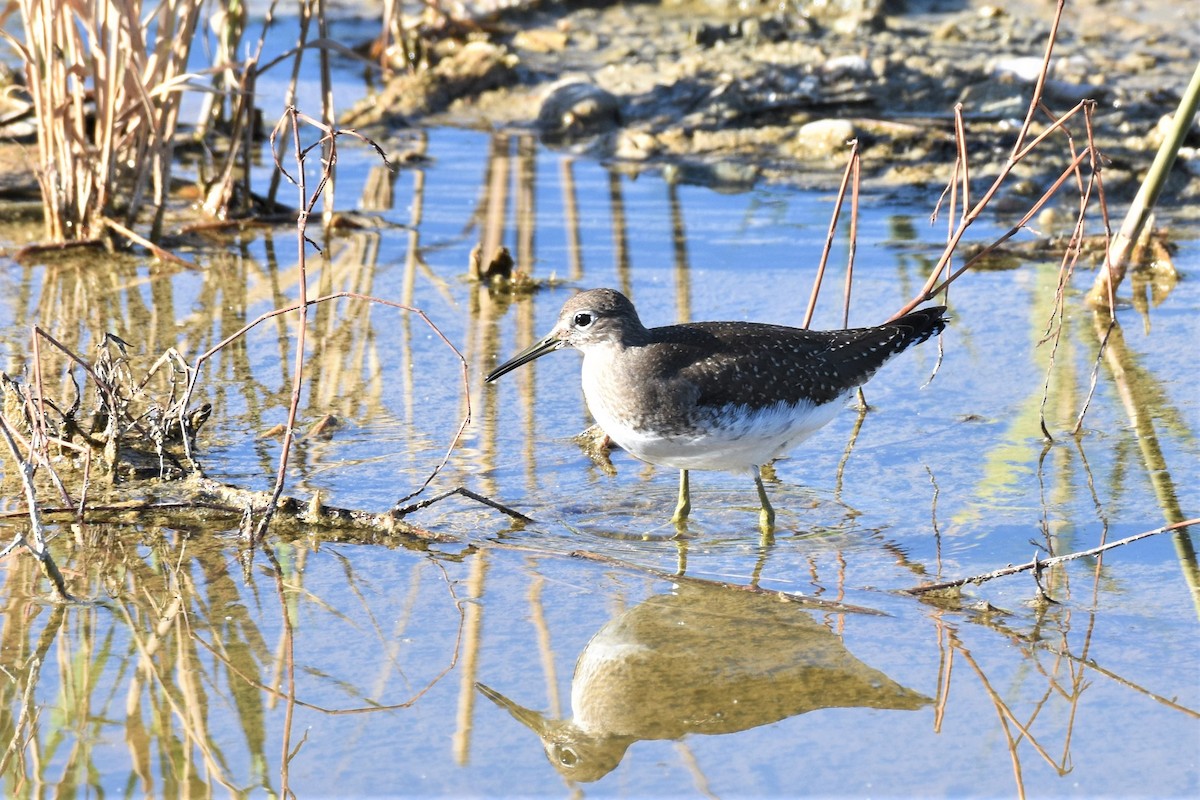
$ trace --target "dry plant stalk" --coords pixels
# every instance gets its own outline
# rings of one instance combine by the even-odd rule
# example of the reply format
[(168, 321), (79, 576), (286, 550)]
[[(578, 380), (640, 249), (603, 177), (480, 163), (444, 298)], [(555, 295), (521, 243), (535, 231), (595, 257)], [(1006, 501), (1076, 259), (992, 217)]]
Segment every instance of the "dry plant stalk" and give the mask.
[(1045, 568), (1077, 559), (1095, 556), (1112, 549), (1126, 545), (1148, 537), (1168, 532), (1175, 532), (1200, 524), (1200, 518), (1192, 518), (1138, 533), (1116, 541), (1106, 543), (1090, 549), (1046, 558), (1039, 558), (1036, 553), (1032, 560), (1018, 565), (1011, 565), (978, 575), (916, 586), (904, 590), (909, 594), (920, 595), (958, 588), (969, 583), (977, 585), (996, 578), (1028, 571), (1034, 572), (1035, 580)]
[(153, 239), (157, 232), (168, 187), (181, 91), (192, 76), (185, 71), (203, 0), (164, 0), (144, 15), (142, 0), (121, 0), (80, 3), (63, 0), (19, 0), (26, 38), (23, 43), (4, 33), (6, 39), (22, 56), (39, 126), (37, 174), (45, 207), (45, 233), (53, 241), (98, 239), (105, 230), (105, 217), (120, 217), (129, 222), (147, 202), (157, 209)]
[(1152, 216), (1152, 212), (1200, 104), (1200, 60), (1177, 109), (1171, 129), (1160, 146), (1146, 177), (1129, 209), (1120, 229), (1107, 248), (1104, 268), (1098, 272), (1088, 299), (1093, 306), (1115, 312), (1115, 289), (1123, 280), (1135, 248)]
[[(337, 140), (343, 136), (353, 137), (374, 148), (386, 166), (386, 155), (374, 141), (351, 129), (336, 129), (300, 112), (293, 106), (289, 106), (271, 133), (272, 150), (276, 153), (277, 174), (294, 185), (298, 194), (300, 211), (297, 217), (297, 254), (299, 270), (299, 297), (296, 303), (261, 315), (198, 357), (189, 370), (189, 383), (183, 397), (182, 407), (188, 406), (202, 365), (223, 348), (269, 317), (291, 312), (299, 313), (296, 342), (294, 377), (276, 478), (265, 508), (252, 510), (263, 512), (255, 523), (247, 515), (244, 530), (251, 552), (264, 538), (282, 497), (302, 390), (309, 306), (339, 298), (352, 298), (386, 305), (417, 314), (455, 355), (460, 362), (463, 392), (466, 399), (465, 414), (441, 462), (436, 466), (418, 489), (398, 502), (399, 506), (424, 490), (445, 465), (471, 418), (468, 365), (461, 353), (420, 309), (352, 292), (342, 292), (310, 299), (307, 283), (307, 253), (309, 245), (321, 250), (308, 235), (308, 221), (330, 185), (337, 159)], [(295, 165), (294, 175), (284, 167), (277, 144), (283, 134), (290, 131)], [(307, 159), (314, 150), (319, 150), (321, 167), (315, 186), (310, 192), (306, 167)], [(315, 128), (320, 135), (315, 143), (305, 146), (301, 143), (301, 128), (306, 125)]]
[[(949, 285), (993, 251), (1020, 232), (1071, 178), (1079, 194), (1079, 208), (1072, 235), (1062, 259), (1054, 313), (1047, 326), (1046, 338), (1056, 348), (1061, 335), (1064, 312), (1064, 291), (1081, 253), (1086, 217), (1094, 196), (1098, 201), (1106, 231), (1108, 220), (1091, 117), (1096, 103), (1085, 99), (1059, 118), (1043, 104), (1043, 93), (1066, 0), (1059, 0), (1044, 52), (1042, 65), (1022, 126), (1007, 158), (990, 185), (977, 201), (972, 202), (966, 130), (961, 103), (955, 107), (955, 137), (957, 154), (950, 180), (939, 199), (932, 217), (934, 221), (945, 203), (949, 222), (946, 245), (921, 290), (890, 318), (894, 320), (940, 294), (947, 293)], [(1009, 178), (1015, 167), (1056, 133), (1066, 137), (1068, 160), (1059, 176), (1012, 227), (955, 269), (951, 269), (954, 254), (970, 226), (979, 218)], [(848, 323), (856, 232), (859, 152), (854, 142), (841, 183), (802, 327), (811, 321), (847, 187), (852, 185), (849, 261), (844, 292), (843, 325)], [(1087, 146), (1079, 151), (1066, 122), (1082, 115), (1087, 133)], [(1049, 125), (1035, 136), (1030, 133), (1039, 112), (1049, 119)], [(1047, 439), (1051, 439), (1043, 413), (1042, 429)], [(1083, 172), (1085, 165), (1091, 170), (1086, 180)], [(860, 389), (860, 406), (865, 405)], [(1048, 392), (1049, 369), (1046, 382)]]
[[(956, 133), (958, 152), (954, 175), (943, 197), (951, 196), (950, 217), (954, 216), (956, 203), (961, 203), (961, 217), (949, 235), (946, 246), (925, 284), (915, 297), (894, 314), (892, 319), (901, 316), (945, 290), (950, 284), (984, 257), (1021, 231), (1057, 192), (1070, 177), (1074, 176), (1078, 185), (1082, 186), (1081, 166), (1086, 162), (1092, 166), (1092, 182), (1096, 182), (1098, 153), (1091, 138), (1090, 114), (1095, 105), (1092, 101), (1082, 101), (1060, 118), (1051, 116), (1051, 125), (1030, 140), (1030, 130), (1037, 112), (1043, 109), (1044, 87), (1066, 0), (1059, 0), (1051, 31), (1048, 37), (1042, 65), (1023, 125), (1014, 142), (1008, 158), (989, 187), (978, 201), (972, 205), (969, 194), (969, 172), (960, 106), (956, 108)], [(1009, 230), (956, 269), (949, 270), (953, 255), (966, 232), (995, 197), (1016, 166), (1055, 132), (1065, 131), (1066, 122), (1081, 113), (1086, 117), (1089, 136), (1088, 145), (1082, 152), (1076, 153), (1072, 144), (1072, 158), (1059, 177)], [(961, 180), (961, 198), (954, 184)], [(1081, 207), (1079, 228), (1085, 207), (1085, 203)]]
[(799, 328), (807, 328), (811, 324), (830, 253), (832, 248), (847, 188), (853, 179), (851, 210), (850, 239), (844, 301), (844, 327), (848, 321), (850, 290), (850, 284), (853, 274), (853, 261), (856, 248), (857, 221), (859, 207), (858, 203), (861, 168), (860, 144), (856, 139), (850, 142), (850, 153), (836, 197), (821, 256), (819, 261), (806, 311)]
[[(158, 358), (139, 381), (134, 378), (123, 341), (109, 334), (97, 344), (98, 357), (90, 363), (36, 325), (32, 333), (32, 372), (26, 384), (5, 374), (0, 377), (4, 403), (0, 418), (0, 432), (23, 488), (24, 512), (29, 518), (28, 534), (22, 533), (0, 551), (0, 558), (24, 545), (38, 560), (61, 600), (75, 601), (49, 551), (47, 531), (35, 476), (42, 471), (62, 506), (47, 513), (58, 515), (68, 513), (82, 527), (89, 505), (88, 494), (93, 478), (93, 452), (105, 483), (116, 481), (119, 466), (135, 470), (142, 461), (160, 476), (184, 472), (173, 450), (181, 438), (190, 440), (209, 413), (206, 406), (190, 414), (177, 405), (185, 387), (186, 364), (173, 348)], [(86, 374), (83, 388), (69, 371), (75, 394), (69, 403), (48, 396), (41, 354), (43, 341)], [(66, 463), (75, 463), (77, 473), (68, 484), (59, 472)], [(165, 395), (150, 391), (147, 386), (155, 376), (167, 386)], [(95, 398), (92, 408), (84, 408), (84, 397), (89, 394)], [(56, 457), (70, 452), (72, 460)]]
[(64, 578), (49, 551), (47, 536), (36, 501), (36, 489), (34, 485), (34, 444), (29, 446), (29, 458), (22, 457), (17, 444), (15, 434), (6, 418), (0, 414), (0, 432), (17, 467), (17, 472), (20, 476), (29, 516), (29, 531), (28, 536), (19, 533), (17, 539), (3, 551), (8, 554), (15, 546), (24, 545), (37, 558), (45, 574), (54, 585), (59, 599), (67, 602), (76, 600), (68, 589)]
[[(980, 199), (972, 203), (966, 134), (961, 103), (955, 107), (955, 134), (957, 154), (952, 176), (935, 209), (933, 220), (948, 199), (948, 217), (952, 220), (943, 252), (920, 291), (890, 318), (898, 318), (947, 290), (951, 283), (1023, 229), (1072, 177), (1080, 193), (1080, 208), (1073, 236), (1063, 260), (1063, 274), (1068, 275), (1078, 257), (1085, 215), (1094, 190), (1104, 210), (1103, 188), (1099, 176), (1099, 157), (1092, 134), (1091, 115), (1096, 103), (1084, 99), (1059, 118), (1051, 113), (1043, 103), (1044, 88), (1066, 0), (1059, 0), (1045, 50), (1042, 65), (1023, 124), (1013, 144), (1008, 158)], [(1070, 159), (1058, 178), (1014, 225), (956, 269), (951, 268), (953, 257), (967, 230), (981, 215), (998, 193), (1017, 165), (1055, 133), (1064, 134), (1068, 142)], [(838, 193), (825, 244), (802, 327), (809, 325), (824, 275), (825, 266), (848, 186), (852, 187), (850, 262), (844, 295), (845, 315), (848, 311), (854, 255), (859, 161), (858, 143), (854, 141)], [(1087, 147), (1078, 152), (1066, 123), (1078, 115), (1084, 117), (1087, 133)], [(1051, 124), (1031, 139), (1030, 130), (1039, 111), (1049, 118)], [(1086, 163), (1091, 168), (1090, 179), (1085, 182), (1082, 170)]]

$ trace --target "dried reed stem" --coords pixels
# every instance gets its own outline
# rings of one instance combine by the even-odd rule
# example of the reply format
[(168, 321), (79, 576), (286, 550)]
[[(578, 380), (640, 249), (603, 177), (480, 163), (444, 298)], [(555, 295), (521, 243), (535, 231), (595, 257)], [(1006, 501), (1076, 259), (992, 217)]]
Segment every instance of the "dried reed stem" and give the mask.
[[(980, 258), (1011, 237), (1024, 226), (1079, 165), (1088, 153), (1079, 154), (1056, 183), (1012, 229), (943, 280), (941, 276), (949, 267), (953, 254), (965, 233), (996, 195), (1016, 165), (1049, 136), (1063, 126), (1067, 120), (1082, 109), (1095, 103), (1083, 101), (1061, 118), (1055, 121), (1031, 141), (1026, 142), (1035, 115), (1042, 105), (1043, 90), (1066, 0), (1058, 0), (1051, 30), (1048, 36), (1041, 69), (1021, 129), (1014, 142), (1009, 157), (986, 192), (973, 206), (969, 205), (965, 188), (962, 200), (963, 215), (948, 240), (942, 254), (921, 291), (890, 318), (895, 319), (907, 313), (945, 289)], [(965, 139), (955, 129), (961, 166), (957, 165), (952, 181), (960, 179), (965, 183), (968, 175)]]
[(45, 207), (45, 234), (52, 241), (85, 240), (104, 232), (104, 218), (122, 217), (129, 224), (148, 200), (156, 213), (152, 238), (156, 235), (168, 189), (181, 94), (193, 76), (186, 69), (202, 0), (164, 0), (144, 14), (141, 0), (121, 0), (81, 4), (67, 0), (19, 0), (25, 40), (0, 33), (22, 57), (39, 127), (37, 173)]
[(29, 536), (23, 538), (25, 544), (38, 560), (44, 572), (54, 586), (60, 600), (73, 603), (76, 599), (67, 588), (65, 580), (48, 549), (46, 532), (41, 519), (37, 502), (36, 490), (33, 484), (34, 469), (32, 459), (22, 457), (9, 422), (6, 417), (0, 414), (0, 431), (12, 456), (23, 486), (30, 523)]
[(1135, 245), (1148, 221), (1185, 138), (1192, 125), (1200, 100), (1200, 60), (1181, 100), (1168, 134), (1164, 139), (1117, 235), (1108, 247), (1104, 268), (1098, 272), (1088, 297), (1089, 302), (1096, 307), (1115, 309), (1113, 299), (1116, 288), (1124, 278)]
[[(853, 176), (855, 183), (854, 199), (857, 200), (857, 180), (859, 159), (859, 143), (856, 138), (850, 142), (851, 152), (840, 183), (821, 256), (814, 279), (809, 301), (804, 317), (799, 327), (807, 328), (811, 323), (840, 216), (847, 188)], [(852, 206), (852, 217), (857, 217), (857, 203)], [(856, 226), (856, 221), (852, 221), (852, 226)]]

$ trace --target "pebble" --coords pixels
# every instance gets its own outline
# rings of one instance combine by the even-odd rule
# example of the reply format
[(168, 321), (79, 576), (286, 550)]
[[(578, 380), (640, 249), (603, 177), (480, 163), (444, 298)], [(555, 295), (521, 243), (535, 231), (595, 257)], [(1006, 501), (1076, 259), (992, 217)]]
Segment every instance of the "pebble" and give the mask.
[(621, 122), (620, 103), (616, 96), (586, 79), (578, 78), (569, 78), (552, 85), (547, 89), (539, 111), (536, 124), (545, 142), (555, 144), (566, 143), (605, 132), (619, 126)]
[(1035, 82), (1041, 72), (1043, 61), (1042, 57), (1024, 56), (1017, 57), (1005, 57), (992, 61), (989, 65), (989, 71), (992, 76), (998, 78), (1014, 78), (1021, 81), (1030, 83)]
[(850, 78), (865, 79), (873, 77), (872, 70), (865, 57), (858, 55), (844, 55), (830, 58), (822, 66), (822, 71), (832, 79)]
[(843, 153), (847, 148), (847, 142), (855, 138), (857, 134), (855, 127), (849, 120), (830, 118), (812, 121), (801, 126), (796, 134), (796, 146), (805, 152), (814, 155)]

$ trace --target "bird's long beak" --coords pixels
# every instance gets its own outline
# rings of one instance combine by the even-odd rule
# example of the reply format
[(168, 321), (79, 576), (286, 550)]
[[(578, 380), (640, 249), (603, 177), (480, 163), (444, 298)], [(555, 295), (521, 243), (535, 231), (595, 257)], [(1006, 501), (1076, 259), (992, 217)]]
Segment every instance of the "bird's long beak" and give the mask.
[(497, 705), (509, 712), (511, 716), (540, 736), (547, 734), (552, 728), (551, 721), (540, 713), (523, 707), (482, 683), (476, 682), (474, 687)]
[(522, 351), (489, 373), (485, 378), (485, 382), (491, 382), (503, 375), (541, 356), (565, 346), (565, 341), (559, 338), (555, 333), (551, 334)]

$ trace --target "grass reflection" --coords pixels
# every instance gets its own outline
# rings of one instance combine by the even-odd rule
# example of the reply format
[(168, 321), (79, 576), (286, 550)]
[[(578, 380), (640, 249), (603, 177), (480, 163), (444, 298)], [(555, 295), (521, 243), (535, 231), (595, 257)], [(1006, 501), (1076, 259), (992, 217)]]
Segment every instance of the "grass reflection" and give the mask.
[[(845, 604), (847, 575), (861, 571), (864, 554), (834, 546), (806, 558), (812, 584), (830, 600), (783, 600), (776, 592), (675, 576), (653, 576), (632, 565), (604, 564), (604, 575), (624, 577), (594, 597), (607, 610), (595, 621), (579, 604), (579, 587), (600, 573), (581, 559), (496, 547), (433, 555), (415, 542), (380, 561), (310, 536), (276, 543), (247, 575), (222, 531), (90, 524), (76, 542), (55, 539), (56, 555), (81, 590), (105, 600), (87, 605), (46, 604), (40, 598), (42, 578), (33, 559), (6, 560), (0, 642), (0, 780), (8, 797), (39, 797), (49, 787), (68, 795), (123, 784), (142, 795), (288, 793), (294, 782), (348, 746), (338, 718), (379, 715), (353, 730), (382, 732), (416, 723), (417, 731), (395, 743), (397, 759), (435, 722), (434, 745), (465, 777), (478, 773), (494, 741), (512, 739), (513, 719), (485, 714), (474, 685), (542, 740), (559, 774), (573, 782), (599, 779), (654, 740), (685, 740), (679, 762), (697, 779), (714, 780), (727, 758), (690, 737), (700, 733), (735, 738), (765, 726), (779, 742), (788, 730), (859, 728), (857, 717), (815, 712), (834, 708), (926, 710), (902, 726), (917, 748), (964, 746), (1001, 736), (1017, 794), (1044, 784), (1029, 759), (1063, 776), (1088, 755), (1076, 752), (1076, 731), (1106, 714), (1105, 694), (1148, 700), (1168, 715), (1200, 720), (1200, 712), (1127, 673), (1120, 650), (1092, 645), (1104, 623), (1094, 606), (1103, 590), (1099, 564), (1090, 567), (1093, 610), (1056, 604), (1029, 615), (931, 600), (927, 615), (873, 616)], [(569, 704), (557, 693), (563, 665), (575, 661)], [(540, 686), (547, 690), (549, 714), (528, 705)], [(372, 763), (365, 775), (385, 775), (389, 767)]]
[[(127, 770), (126, 788), (148, 796), (210, 796), (216, 788), (238, 797), (259, 789), (284, 796), (289, 792), (287, 765), (303, 748), (304, 733), (291, 734), (296, 708), (325, 715), (377, 713), (409, 707), (455, 667), (463, 615), (446, 574), (434, 558), (420, 557), (412, 563), (410, 613), (390, 629), (360, 622), (371, 617), (372, 589), (328, 597), (304, 584), (310, 549), (280, 542), (247, 584), (240, 564), (222, 544), (220, 531), (187, 532), (95, 525), (90, 532), (106, 539), (110, 558), (81, 559), (58, 553), (65, 569), (102, 601), (78, 605), (47, 605), (38, 599), (39, 573), (32, 558), (5, 561), (0, 698), (0, 734), (7, 749), (0, 773), (7, 797), (39, 797), (49, 786), (69, 795), (108, 785)], [(371, 681), (320, 664), (330, 656), (325, 646), (314, 647), (307, 630), (314, 625), (345, 645), (383, 654), (382, 671)], [(440, 666), (427, 659), (415, 664), (401, 652), (406, 630), (418, 608), (448, 625)], [(422, 584), (428, 573), (445, 586), (440, 603)], [(366, 580), (344, 559), (343, 571), (352, 586)]]
[[(711, 479), (712, 510), (681, 540), (652, 527), (674, 487), (618, 454), (604, 473), (566, 440), (586, 424), (574, 371), (525, 370), (507, 397), (480, 382), (496, 355), (529, 343), (564, 292), (506, 293), (464, 278), (474, 238), (511, 249), (545, 288), (555, 267), (577, 284), (634, 287), (661, 321), (720, 313), (785, 317), (798, 309), (781, 269), (761, 280), (739, 261), (746, 244), (710, 218), (739, 215), (686, 185), (603, 172), (593, 163), (544, 153), (518, 133), (477, 139), (483, 155), (466, 167), (415, 158), (399, 175), (374, 175), (366, 227), (339, 228), (308, 275), (314, 291), (372, 293), (439, 308), (471, 364), (470, 397), (482, 410), (439, 479), (518, 506), (539, 521), (516, 525), (477, 505), (419, 518), (440, 546), (378, 531), (308, 525), (302, 513), (275, 528), (268, 555), (242, 561), (236, 502), (178, 513), (159, 505), (74, 516), (74, 502), (49, 508), (54, 551), (73, 589), (96, 605), (51, 605), (34, 559), (15, 555), (0, 562), (0, 776), (6, 796), (124, 792), (151, 795), (360, 793), (399, 777), (430, 793), (560, 792), (563, 774), (543, 760), (541, 742), (566, 730), (600, 740), (592, 774), (605, 792), (632, 785), (679, 793), (661, 774), (674, 768), (717, 795), (752, 792), (755, 775), (831, 794), (861, 774), (901, 792), (963, 793), (949, 775), (993, 792), (1062, 793), (1067, 772), (1088, 791), (1109, 788), (1108, 776), (1162, 775), (1156, 755), (1114, 759), (1113, 720), (1175, 761), (1197, 719), (1191, 641), (1177, 642), (1178, 601), (1153, 555), (1093, 558), (1047, 568), (1041, 588), (1015, 577), (923, 604), (888, 590), (1027, 558), (1033, 546), (1061, 553), (1123, 534), (1149, 513), (1185, 514), (1190, 464), (1174, 454), (1195, 449), (1187, 404), (1171, 397), (1173, 379), (1114, 332), (1101, 358), (1092, 319), (1067, 312), (1054, 366), (1042, 346), (1059, 276), (1042, 266), (981, 274), (954, 287), (955, 327), (932, 399), (880, 389), (873, 411), (777, 471), (789, 527), (767, 543), (747, 531), (743, 494)], [(337, 501), (339, 492), (389, 501), (428, 474), (469, 400), (456, 390), (458, 364), (436, 363), (423, 326), (344, 295), (311, 312), (301, 429), (332, 415), (344, 421), (329, 440), (312, 433), (298, 445), (289, 479), (302, 500)], [(23, 271), (8, 301), (15, 327), (52, 318), (54, 335), (84, 353), (108, 330), (135, 344), (134, 370), (170, 345), (192, 354), (210, 349), (260, 314), (290, 304), (301, 277), (271, 230), (204, 243), (200, 271), (116, 259), (111, 273), (58, 263)], [(214, 354), (196, 396), (217, 408), (201, 454), (207, 465), (252, 482), (274, 471), (279, 444), (263, 435), (284, 417), (292, 384), (296, 322), (281, 314)], [(908, 217), (894, 217), (894, 237), (905, 245), (893, 268), (858, 268), (855, 297), (874, 312), (912, 295), (931, 265)], [(761, 246), (771, 270), (797, 254), (799, 201), (778, 192)], [(827, 698), (848, 672), (911, 702), (913, 714), (887, 714), (864, 687), (837, 709)], [(889, 611), (892, 618), (798, 607), (765, 594), (773, 589)], [(1100, 357), (1093, 432), (1065, 441)], [(630, 681), (605, 680), (623, 641), (650, 651)], [(46, 349), (43, 370), (63, 404), (76, 392), (64, 358)], [(705, 702), (740, 690), (761, 700), (717, 716)], [(22, 334), (8, 331), (13, 373), (32, 364)], [(442, 197), (466, 177), (479, 184), (475, 203)], [(0, 519), (6, 541), (24, 532), (11, 500)], [(1196, 573), (1184, 533), (1175, 539), (1186, 574)], [(6, 463), (3, 487), (11, 498), (21, 491)], [(502, 708), (481, 700), (476, 682), (490, 686)], [(1042, 448), (1042, 413), (1058, 442)], [(907, 749), (900, 767), (886, 760), (900, 741)], [(961, 419), (995, 419), (994, 434)], [(147, 386), (169, 390), (165, 373)]]

